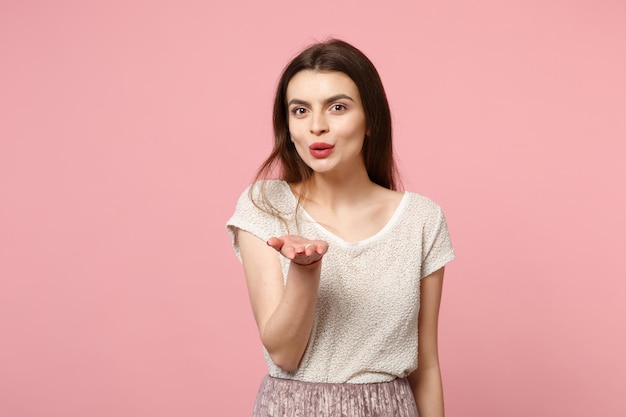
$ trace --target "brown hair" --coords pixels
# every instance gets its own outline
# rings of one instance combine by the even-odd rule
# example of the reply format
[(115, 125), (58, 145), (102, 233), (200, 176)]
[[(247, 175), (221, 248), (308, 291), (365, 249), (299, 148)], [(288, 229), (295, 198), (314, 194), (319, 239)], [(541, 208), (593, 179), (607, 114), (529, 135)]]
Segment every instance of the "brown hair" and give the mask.
[[(278, 83), (274, 100), (273, 113), (273, 127), (275, 140), (272, 152), (259, 168), (256, 179), (267, 178), (278, 168), (278, 177), (289, 183), (299, 183), (309, 179), (313, 171), (300, 158), (290, 137), (288, 122), (288, 106), (286, 100), (287, 86), (294, 75), (304, 70), (331, 71), (341, 72), (349, 76), (357, 87), (360, 94), (369, 133), (365, 138), (362, 150), (366, 170), (371, 181), (388, 189), (397, 190), (398, 178), (392, 147), (392, 125), (389, 104), (379, 74), (370, 60), (359, 50), (346, 42), (336, 39), (329, 40), (311, 45), (293, 58), (283, 71)], [(275, 213), (265, 196), (261, 185), (261, 197), (265, 206)]]

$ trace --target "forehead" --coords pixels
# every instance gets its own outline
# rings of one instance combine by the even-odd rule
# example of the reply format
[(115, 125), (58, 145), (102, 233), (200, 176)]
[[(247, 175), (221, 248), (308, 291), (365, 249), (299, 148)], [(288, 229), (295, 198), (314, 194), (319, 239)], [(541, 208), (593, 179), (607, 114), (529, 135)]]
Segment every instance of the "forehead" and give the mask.
[(349, 76), (342, 72), (332, 71), (303, 70), (297, 73), (292, 77), (287, 86), (286, 97), (288, 101), (295, 98), (306, 100), (324, 99), (339, 94), (345, 94), (350, 96), (356, 101), (360, 101), (360, 97), (357, 86)]

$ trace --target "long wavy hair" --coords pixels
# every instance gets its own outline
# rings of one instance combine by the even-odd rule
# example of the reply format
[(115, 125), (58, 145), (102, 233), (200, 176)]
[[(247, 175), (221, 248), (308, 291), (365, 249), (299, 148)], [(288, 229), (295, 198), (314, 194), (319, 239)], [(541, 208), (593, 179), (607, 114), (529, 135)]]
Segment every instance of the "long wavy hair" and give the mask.
[[(286, 99), (287, 87), (293, 76), (303, 70), (326, 71), (335, 71), (343, 73), (350, 77), (357, 87), (361, 98), (369, 134), (365, 136), (362, 151), (365, 167), (371, 181), (383, 187), (393, 190), (398, 190), (398, 177), (392, 145), (392, 125), (390, 109), (381, 79), (374, 65), (361, 51), (344, 41), (336, 39), (330, 39), (323, 42), (313, 44), (305, 49), (289, 62), (283, 71), (278, 83), (274, 100), (273, 113), (274, 147), (269, 156), (261, 165), (257, 173), (256, 180), (268, 178), (277, 171), (278, 178), (290, 183), (303, 183), (306, 191), (306, 181), (312, 176), (312, 169), (304, 163), (298, 154), (290, 136), (288, 122), (288, 105)], [(263, 182), (261, 182), (261, 195), (262, 204), (258, 207), (275, 214), (279, 214), (265, 196)], [(300, 192), (300, 199), (306, 193)]]

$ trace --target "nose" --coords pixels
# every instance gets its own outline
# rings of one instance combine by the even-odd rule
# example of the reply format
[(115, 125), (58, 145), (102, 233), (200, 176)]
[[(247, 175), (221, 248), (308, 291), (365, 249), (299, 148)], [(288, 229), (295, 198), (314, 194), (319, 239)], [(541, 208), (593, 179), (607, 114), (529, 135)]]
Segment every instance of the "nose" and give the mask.
[(315, 135), (318, 136), (328, 132), (329, 128), (325, 115), (322, 113), (316, 113), (311, 117), (310, 128), (310, 132)]

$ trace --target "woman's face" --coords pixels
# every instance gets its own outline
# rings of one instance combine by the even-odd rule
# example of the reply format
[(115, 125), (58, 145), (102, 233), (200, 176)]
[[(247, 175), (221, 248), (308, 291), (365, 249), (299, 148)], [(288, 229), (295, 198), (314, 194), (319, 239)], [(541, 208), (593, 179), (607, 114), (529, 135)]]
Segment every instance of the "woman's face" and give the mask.
[(366, 119), (358, 89), (350, 77), (341, 72), (305, 70), (294, 75), (287, 86), (286, 100), (288, 105), (288, 126), (291, 138), (299, 155), (306, 164), (317, 173), (349, 173), (356, 168), (364, 166), (362, 152), (364, 138), (367, 133)]

